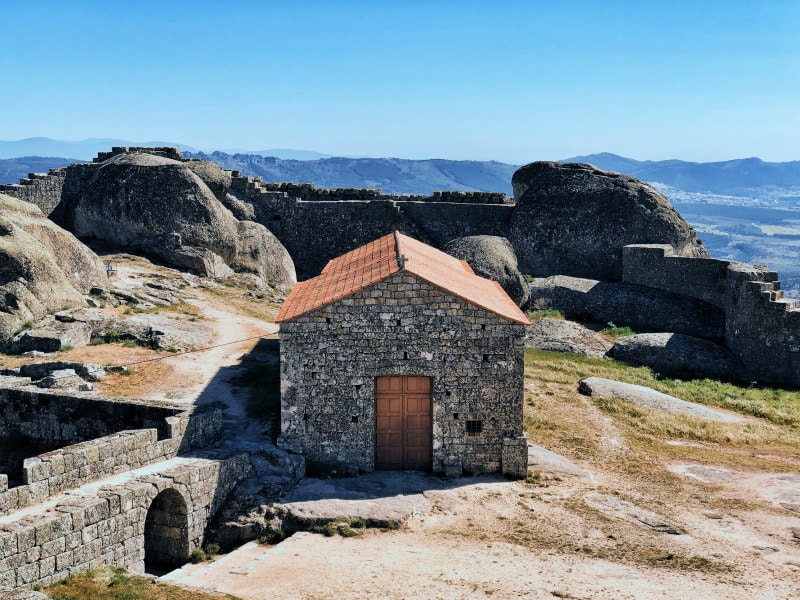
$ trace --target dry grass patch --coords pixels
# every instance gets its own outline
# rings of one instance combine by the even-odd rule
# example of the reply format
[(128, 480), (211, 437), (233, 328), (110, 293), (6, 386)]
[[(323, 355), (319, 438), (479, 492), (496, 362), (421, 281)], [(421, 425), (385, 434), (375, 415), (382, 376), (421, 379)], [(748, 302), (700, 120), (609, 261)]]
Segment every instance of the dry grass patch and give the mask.
[(207, 600), (223, 598), (237, 600), (235, 596), (199, 592), (168, 585), (151, 578), (131, 574), (121, 568), (109, 568), (77, 575), (74, 574), (51, 586), (41, 590), (54, 600)]

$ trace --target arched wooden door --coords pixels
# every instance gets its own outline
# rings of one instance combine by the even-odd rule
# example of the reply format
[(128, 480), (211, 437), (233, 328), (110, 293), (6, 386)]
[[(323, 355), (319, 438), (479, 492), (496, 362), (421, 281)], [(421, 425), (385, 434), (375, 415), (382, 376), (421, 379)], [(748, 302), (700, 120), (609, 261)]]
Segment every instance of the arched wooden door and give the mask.
[(377, 377), (376, 384), (376, 451), (375, 468), (379, 470), (411, 470), (432, 471), (432, 412), (431, 377), (403, 375)]

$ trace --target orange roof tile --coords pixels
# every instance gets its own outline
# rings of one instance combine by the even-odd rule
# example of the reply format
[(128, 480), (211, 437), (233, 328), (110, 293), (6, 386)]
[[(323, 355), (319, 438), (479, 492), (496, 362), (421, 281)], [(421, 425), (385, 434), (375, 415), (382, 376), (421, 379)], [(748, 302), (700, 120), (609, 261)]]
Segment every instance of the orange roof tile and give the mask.
[[(318, 277), (296, 284), (276, 317), (276, 322), (287, 321), (347, 297), (400, 271), (405, 271), (473, 304), (517, 323), (530, 325), (524, 314), (505, 292), (497, 282), (477, 276), (466, 262), (450, 256), (430, 246), (395, 231), (330, 261)], [(398, 263), (398, 257), (405, 257), (403, 269)]]

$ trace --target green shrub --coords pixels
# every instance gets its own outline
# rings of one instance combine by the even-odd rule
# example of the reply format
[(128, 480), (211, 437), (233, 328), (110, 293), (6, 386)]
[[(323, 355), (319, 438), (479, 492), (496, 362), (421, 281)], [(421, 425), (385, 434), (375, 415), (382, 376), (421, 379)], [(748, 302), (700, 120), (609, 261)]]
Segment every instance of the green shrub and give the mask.
[(33, 322), (30, 320), (26, 320), (21, 327), (16, 330), (14, 335), (17, 335), (28, 329), (32, 328)]
[(281, 527), (277, 529), (268, 531), (267, 533), (259, 538), (259, 543), (269, 545), (275, 545), (281, 542), (288, 537), (288, 533), (287, 535)]
[(190, 561), (195, 564), (205, 561), (208, 558), (203, 550), (198, 548), (192, 551), (190, 555)]
[(204, 550), (206, 555), (210, 557), (214, 555), (219, 554), (220, 550), (219, 544), (215, 543), (210, 543), (205, 546)]
[(136, 341), (132, 339), (125, 339), (127, 340), (123, 340), (122, 345), (127, 348), (132, 348), (137, 346)]
[(67, 344), (62, 346), (60, 351), (62, 352), (66, 352), (71, 350), (75, 347), (73, 345)]

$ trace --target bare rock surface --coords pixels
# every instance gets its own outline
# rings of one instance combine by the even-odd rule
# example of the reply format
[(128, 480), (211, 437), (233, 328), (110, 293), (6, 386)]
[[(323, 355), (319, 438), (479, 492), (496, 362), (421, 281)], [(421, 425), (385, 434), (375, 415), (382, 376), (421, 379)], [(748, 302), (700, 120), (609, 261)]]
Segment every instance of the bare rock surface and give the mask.
[(133, 247), (179, 268), (189, 268), (205, 274), (222, 277), (232, 274), (226, 268), (252, 273), (289, 288), (296, 280), (293, 263), (284, 247), (263, 225), (250, 222), (240, 222), (220, 200), (225, 197), (230, 175), (213, 163), (185, 162), (145, 153), (134, 152), (116, 155), (108, 159), (94, 172), (81, 197), (75, 204), (73, 219), (75, 234), (103, 240), (113, 245)]
[(11, 342), (11, 349), (15, 352), (39, 351), (47, 353), (56, 352), (66, 348), (83, 346), (89, 343), (91, 336), (91, 328), (85, 324), (79, 322), (65, 323), (57, 320), (51, 316), (46, 316), (43, 320), (39, 321), (33, 326), (14, 337)]
[(728, 349), (712, 342), (683, 334), (667, 333), (649, 333), (618, 338), (609, 352), (611, 357), (630, 364), (647, 366), (660, 373), (668, 374), (695, 375), (713, 378), (731, 378), (735, 372), (733, 359)]
[(530, 284), (531, 297), (530, 306), (537, 309), (552, 308), (559, 310), (567, 317), (586, 322), (613, 323), (619, 326), (675, 332), (713, 340), (723, 339), (724, 315), (721, 309), (699, 300), (650, 288), (624, 283), (607, 282), (561, 275), (536, 280)]
[(590, 472), (577, 466), (565, 457), (539, 446), (528, 443), (528, 466), (529, 470), (542, 471), (558, 475), (562, 475), (576, 477), (582, 477), (592, 479)]
[(506, 238), (496, 236), (480, 235), (457, 238), (449, 242), (443, 249), (447, 253), (468, 263), (475, 273), (480, 276), (497, 281), (506, 292), (518, 306), (524, 306), (528, 301), (530, 293), (527, 283), (519, 271), (513, 247)]
[(588, 377), (580, 380), (578, 390), (582, 394), (598, 398), (615, 398), (640, 406), (684, 414), (690, 416), (727, 423), (742, 422), (743, 418), (737, 415), (726, 413), (668, 395), (646, 387), (598, 377)]
[(550, 351), (575, 353), (593, 357), (602, 357), (613, 345), (597, 333), (577, 323), (565, 320), (546, 317), (535, 321), (527, 328), (525, 346)]
[(323, 479), (310, 478), (303, 480), (283, 498), (275, 508), (275, 514), (285, 522), (289, 521), (295, 530), (342, 518), (349, 519), (360, 518), (374, 526), (383, 526), (390, 522), (403, 523), (414, 514), (430, 508), (430, 503), (423, 493), (430, 490), (445, 489), (451, 485), (447, 481), (417, 472), (384, 471), (372, 473), (358, 477)]
[(664, 196), (651, 187), (629, 176), (603, 171), (587, 164), (562, 164), (554, 162), (534, 162), (519, 168), (512, 177), (512, 184), (517, 205), (512, 216), (508, 237), (516, 252), (522, 272), (537, 275), (560, 274), (614, 281), (622, 279), (622, 246), (640, 243), (660, 243), (672, 245), (677, 255), (704, 257), (709, 255), (699, 243), (694, 231), (681, 217)]
[(673, 535), (680, 535), (685, 534), (681, 529), (667, 522), (663, 518), (649, 510), (640, 507), (616, 496), (591, 492), (585, 496), (586, 504), (612, 517), (628, 521), (647, 529), (657, 532)]
[(28, 322), (34, 322), (44, 317), (47, 313), (69, 307), (86, 306), (83, 296), (96, 282), (105, 280), (105, 273), (97, 256), (71, 234), (49, 221), (35, 205), (0, 193), (0, 347), (8, 348), (14, 335)]

